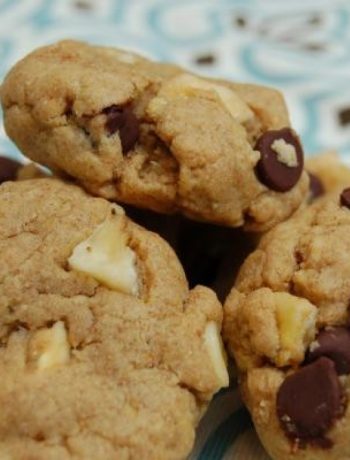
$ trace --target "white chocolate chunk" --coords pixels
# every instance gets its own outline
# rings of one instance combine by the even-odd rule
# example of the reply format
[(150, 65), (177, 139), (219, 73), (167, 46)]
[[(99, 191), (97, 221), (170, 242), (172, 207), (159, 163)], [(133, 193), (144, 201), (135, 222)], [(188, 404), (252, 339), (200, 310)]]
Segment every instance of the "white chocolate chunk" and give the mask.
[(278, 366), (283, 366), (301, 362), (304, 358), (306, 348), (313, 342), (316, 332), (316, 328), (317, 308), (305, 299), (294, 296), (288, 293), (280, 292), (274, 294), (275, 304), (276, 319), (279, 332), (280, 342), (280, 348), (275, 361)]
[(67, 332), (64, 324), (62, 321), (58, 321), (50, 328), (45, 328), (35, 332), (29, 343), (29, 361), (35, 363), (37, 369), (41, 370), (50, 369), (50, 368), (68, 363), (70, 356), (70, 346), (68, 341)]
[(109, 288), (123, 292), (128, 294), (137, 295), (139, 289), (138, 276), (136, 266), (136, 257), (135, 253), (127, 244), (128, 239), (123, 227), (124, 219), (121, 215), (121, 208), (117, 206), (113, 205), (111, 209), (111, 213), (103, 223), (97, 227), (93, 234), (87, 239), (74, 248), (73, 252), (68, 261), (71, 268), (91, 276)]
[(214, 371), (217, 377), (220, 388), (223, 387), (227, 387), (229, 384), (229, 377), (226, 362), (226, 356), (221, 337), (217, 323), (213, 321), (209, 321), (206, 327), (204, 334), (204, 340), (209, 356), (211, 362), (213, 366)]
[(289, 167), (294, 167), (298, 166), (298, 160), (296, 151), (295, 147), (291, 144), (287, 143), (284, 139), (280, 138), (282, 139), (277, 139), (272, 143), (271, 148), (275, 153), (276, 151), (277, 157), (279, 162), (284, 164)]
[(158, 96), (151, 101), (149, 108), (150, 113), (161, 113), (165, 108), (167, 103), (178, 97), (188, 97), (196, 95), (200, 91), (207, 91), (215, 94), (218, 99), (236, 121), (240, 123), (243, 123), (253, 118), (254, 114), (247, 104), (240, 98), (236, 92), (220, 84), (212, 83), (189, 74), (180, 74), (164, 84)]

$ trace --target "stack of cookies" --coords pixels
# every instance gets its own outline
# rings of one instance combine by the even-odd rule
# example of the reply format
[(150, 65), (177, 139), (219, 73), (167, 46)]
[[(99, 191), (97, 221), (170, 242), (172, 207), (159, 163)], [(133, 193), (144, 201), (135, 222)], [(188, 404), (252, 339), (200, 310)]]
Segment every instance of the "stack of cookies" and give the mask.
[(174, 65), (155, 63), (129, 52), (68, 41), (36, 50), (13, 67), (0, 89), (6, 132), (26, 156), (47, 169), (42, 171), (32, 164), (23, 168), (2, 158), (0, 197), (1, 282), (0, 287), (0, 458), (8, 460), (47, 460), (186, 459), (193, 446), (196, 427), (214, 394), (230, 384), (224, 343), (237, 366), (242, 395), (266, 450), (276, 460), (350, 459), (350, 413), (347, 403), (350, 380), (350, 335), (349, 322), (350, 272), (348, 235), (350, 222), (350, 174), (331, 153), (310, 162), (305, 171), (302, 145), (290, 123), (283, 97), (273, 89), (199, 77)]

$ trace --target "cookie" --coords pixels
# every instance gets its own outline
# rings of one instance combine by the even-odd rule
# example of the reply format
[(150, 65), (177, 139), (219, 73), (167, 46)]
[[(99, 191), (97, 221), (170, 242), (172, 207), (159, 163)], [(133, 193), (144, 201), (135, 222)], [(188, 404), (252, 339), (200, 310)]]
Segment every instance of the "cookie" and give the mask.
[(74, 178), (89, 191), (96, 195), (163, 213), (181, 213), (191, 218), (227, 226), (245, 226), (251, 230), (262, 231), (285, 219), (297, 209), (308, 193), (308, 176), (303, 170), (303, 153), (299, 138), (291, 128), (284, 100), (277, 91), (260, 86), (208, 79), (196, 76), (174, 65), (151, 62), (134, 54), (111, 48), (92, 46), (79, 42), (65, 41), (35, 51), (18, 63), (8, 74), (1, 88), (1, 97), (6, 131), (26, 156), (56, 171), (62, 171)]
[(90, 197), (77, 187), (52, 179), (39, 179), (4, 183), (0, 188), (0, 244), (1, 248), (0, 327), (0, 457), (13, 460), (82, 459), (186, 459), (193, 444), (196, 426), (213, 394), (229, 382), (220, 336), (222, 309), (214, 293), (203, 286), (189, 290), (184, 273), (173, 251), (159, 236), (140, 227), (127, 218), (122, 208), (103, 199)]
[(46, 173), (34, 163), (23, 164), (9, 157), (5, 156), (0, 156), (0, 184), (7, 181), (11, 181), (33, 179), (37, 178), (48, 177), (48, 174)]
[(34, 163), (27, 163), (27, 164), (20, 166), (17, 172), (15, 180), (23, 180), (36, 179), (49, 177), (49, 174), (45, 171), (40, 168)]
[(224, 311), (224, 338), (240, 370), (243, 397), (252, 415), (255, 426), (265, 447), (274, 460), (335, 460), (350, 458), (350, 411), (348, 400), (350, 385), (350, 324), (349, 309), (350, 287), (350, 244), (348, 236), (350, 229), (350, 188), (340, 192), (328, 193), (287, 221), (278, 225), (263, 237), (257, 249), (247, 258), (240, 271), (236, 283), (225, 304)]
[(310, 188), (312, 197), (317, 197), (321, 196), (325, 193), (331, 192), (341, 187), (345, 187), (350, 186), (350, 168), (341, 159), (336, 151), (327, 151), (311, 157), (306, 160), (306, 168), (310, 177)]

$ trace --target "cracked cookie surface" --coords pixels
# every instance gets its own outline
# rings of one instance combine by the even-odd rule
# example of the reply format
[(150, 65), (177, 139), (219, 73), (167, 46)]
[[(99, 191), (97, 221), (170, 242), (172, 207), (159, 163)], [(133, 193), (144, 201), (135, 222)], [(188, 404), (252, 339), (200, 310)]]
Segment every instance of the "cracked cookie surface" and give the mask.
[(275, 459), (336, 460), (350, 458), (350, 410), (348, 404), (348, 397), (350, 389), (350, 332), (349, 309), (350, 287), (350, 244), (348, 236), (350, 229), (350, 190), (328, 193), (287, 221), (277, 226), (263, 237), (256, 251), (249, 256), (241, 268), (237, 281), (224, 305), (224, 338), (240, 369), (242, 393), (258, 432), (269, 454)]
[(193, 444), (195, 427), (213, 394), (229, 382), (220, 336), (222, 314), (221, 307), (214, 294), (207, 288), (197, 287), (190, 291), (182, 269), (174, 253), (161, 238), (130, 221), (121, 208), (102, 199), (88, 196), (80, 189), (54, 179), (43, 179), (4, 183), (0, 188), (0, 245), (2, 255), (0, 265), (0, 408), (0, 457), (13, 460), (117, 459), (186, 459)]
[[(1, 90), (6, 131), (24, 153), (34, 160), (55, 170), (60, 170), (75, 178), (90, 192), (107, 198), (166, 213), (180, 212), (192, 218), (230, 226), (245, 226), (253, 230), (264, 230), (289, 216), (297, 209), (307, 193), (308, 177), (302, 169), (302, 158), (298, 138), (289, 129), (289, 119), (282, 96), (275, 90), (248, 84), (240, 84), (197, 77), (174, 65), (155, 63), (133, 54), (110, 48), (91, 46), (79, 42), (65, 41), (33, 52), (12, 69), (5, 80)], [(262, 135), (273, 133), (275, 143), (271, 146), (259, 141)], [(259, 145), (264, 146), (267, 156), (256, 150)], [(282, 176), (285, 183), (275, 183)]]

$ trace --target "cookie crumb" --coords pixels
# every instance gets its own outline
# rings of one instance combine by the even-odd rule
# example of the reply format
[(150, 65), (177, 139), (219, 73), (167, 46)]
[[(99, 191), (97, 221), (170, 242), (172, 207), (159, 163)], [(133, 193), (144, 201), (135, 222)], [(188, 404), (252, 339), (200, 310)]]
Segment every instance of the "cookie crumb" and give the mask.
[(277, 153), (278, 161), (284, 164), (289, 167), (298, 167), (298, 162), (297, 155), (295, 147), (291, 144), (287, 143), (284, 139), (280, 138), (282, 139), (277, 139), (272, 143), (271, 147), (273, 151)]
[(312, 342), (309, 347), (309, 351), (312, 352), (316, 350), (318, 348), (319, 348), (320, 345), (318, 341), (316, 340)]

